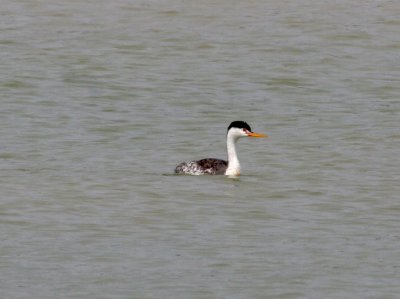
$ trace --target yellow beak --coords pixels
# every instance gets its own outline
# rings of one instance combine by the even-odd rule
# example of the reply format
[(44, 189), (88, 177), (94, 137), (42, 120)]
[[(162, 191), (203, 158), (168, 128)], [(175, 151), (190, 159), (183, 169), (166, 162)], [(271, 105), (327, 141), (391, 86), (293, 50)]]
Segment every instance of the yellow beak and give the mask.
[(263, 138), (269, 137), (267, 136), (269, 135), (259, 133), (251, 132), (249, 132), (247, 133), (248, 137)]

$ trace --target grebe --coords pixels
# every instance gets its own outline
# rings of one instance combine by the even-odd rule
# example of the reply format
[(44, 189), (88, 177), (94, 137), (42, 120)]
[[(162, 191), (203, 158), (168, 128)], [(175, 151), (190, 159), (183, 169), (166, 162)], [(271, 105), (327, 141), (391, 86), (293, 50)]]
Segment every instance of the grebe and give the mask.
[(235, 145), (238, 139), (242, 137), (251, 137), (262, 138), (268, 136), (264, 134), (254, 133), (246, 122), (240, 121), (234, 121), (229, 126), (227, 132), (227, 147), (228, 161), (212, 158), (208, 158), (196, 161), (184, 162), (180, 163), (175, 169), (175, 173), (179, 174), (200, 175), (208, 174), (211, 175), (218, 175), (239, 176), (241, 169), (237, 154)]

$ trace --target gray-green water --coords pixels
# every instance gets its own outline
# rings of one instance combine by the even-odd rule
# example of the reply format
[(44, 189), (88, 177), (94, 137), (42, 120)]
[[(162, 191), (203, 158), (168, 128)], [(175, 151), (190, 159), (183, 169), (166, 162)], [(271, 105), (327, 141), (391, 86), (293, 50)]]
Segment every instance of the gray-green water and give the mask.
[[(1, 2), (0, 41), (0, 237), (0, 291), (3, 298), (400, 298), (400, 129), (400, 4), (396, 1), (232, 1), (126, 0), (104, 1), (6, 1)], [(270, 134), (267, 140), (239, 140), (238, 148), (244, 174), (238, 181), (222, 177), (192, 177), (171, 175), (176, 164), (184, 160), (212, 157), (225, 158), (225, 128), (233, 120), (246, 120), (255, 131)]]

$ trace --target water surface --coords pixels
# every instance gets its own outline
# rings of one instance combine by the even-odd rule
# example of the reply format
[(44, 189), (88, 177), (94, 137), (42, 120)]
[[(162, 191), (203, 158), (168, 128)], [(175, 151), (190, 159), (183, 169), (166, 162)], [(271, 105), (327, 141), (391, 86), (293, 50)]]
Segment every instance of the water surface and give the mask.
[[(399, 174), (400, 62), (400, 5), (390, 1), (336, 2), (306, 1), (78, 1), (3, 1), (0, 28), (0, 135), (1, 190), (0, 199), (0, 289), (5, 298), (398, 298), (400, 274)], [(171, 175), (176, 164), (184, 160), (212, 157), (225, 158), (225, 128), (234, 120), (246, 120), (256, 132), (266, 133), (271, 137), (265, 140), (239, 140), (238, 149), (244, 175), (236, 180), (223, 177), (196, 177)]]

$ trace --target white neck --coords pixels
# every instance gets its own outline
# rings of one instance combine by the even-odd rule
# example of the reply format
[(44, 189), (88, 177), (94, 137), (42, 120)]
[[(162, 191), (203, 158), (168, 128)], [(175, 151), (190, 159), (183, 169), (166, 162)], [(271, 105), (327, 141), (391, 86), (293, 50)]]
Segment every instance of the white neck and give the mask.
[(228, 163), (228, 167), (225, 173), (225, 175), (236, 176), (240, 175), (240, 171), (241, 169), (236, 150), (236, 142), (238, 139), (240, 137), (234, 134), (230, 131), (227, 135), (227, 145)]

